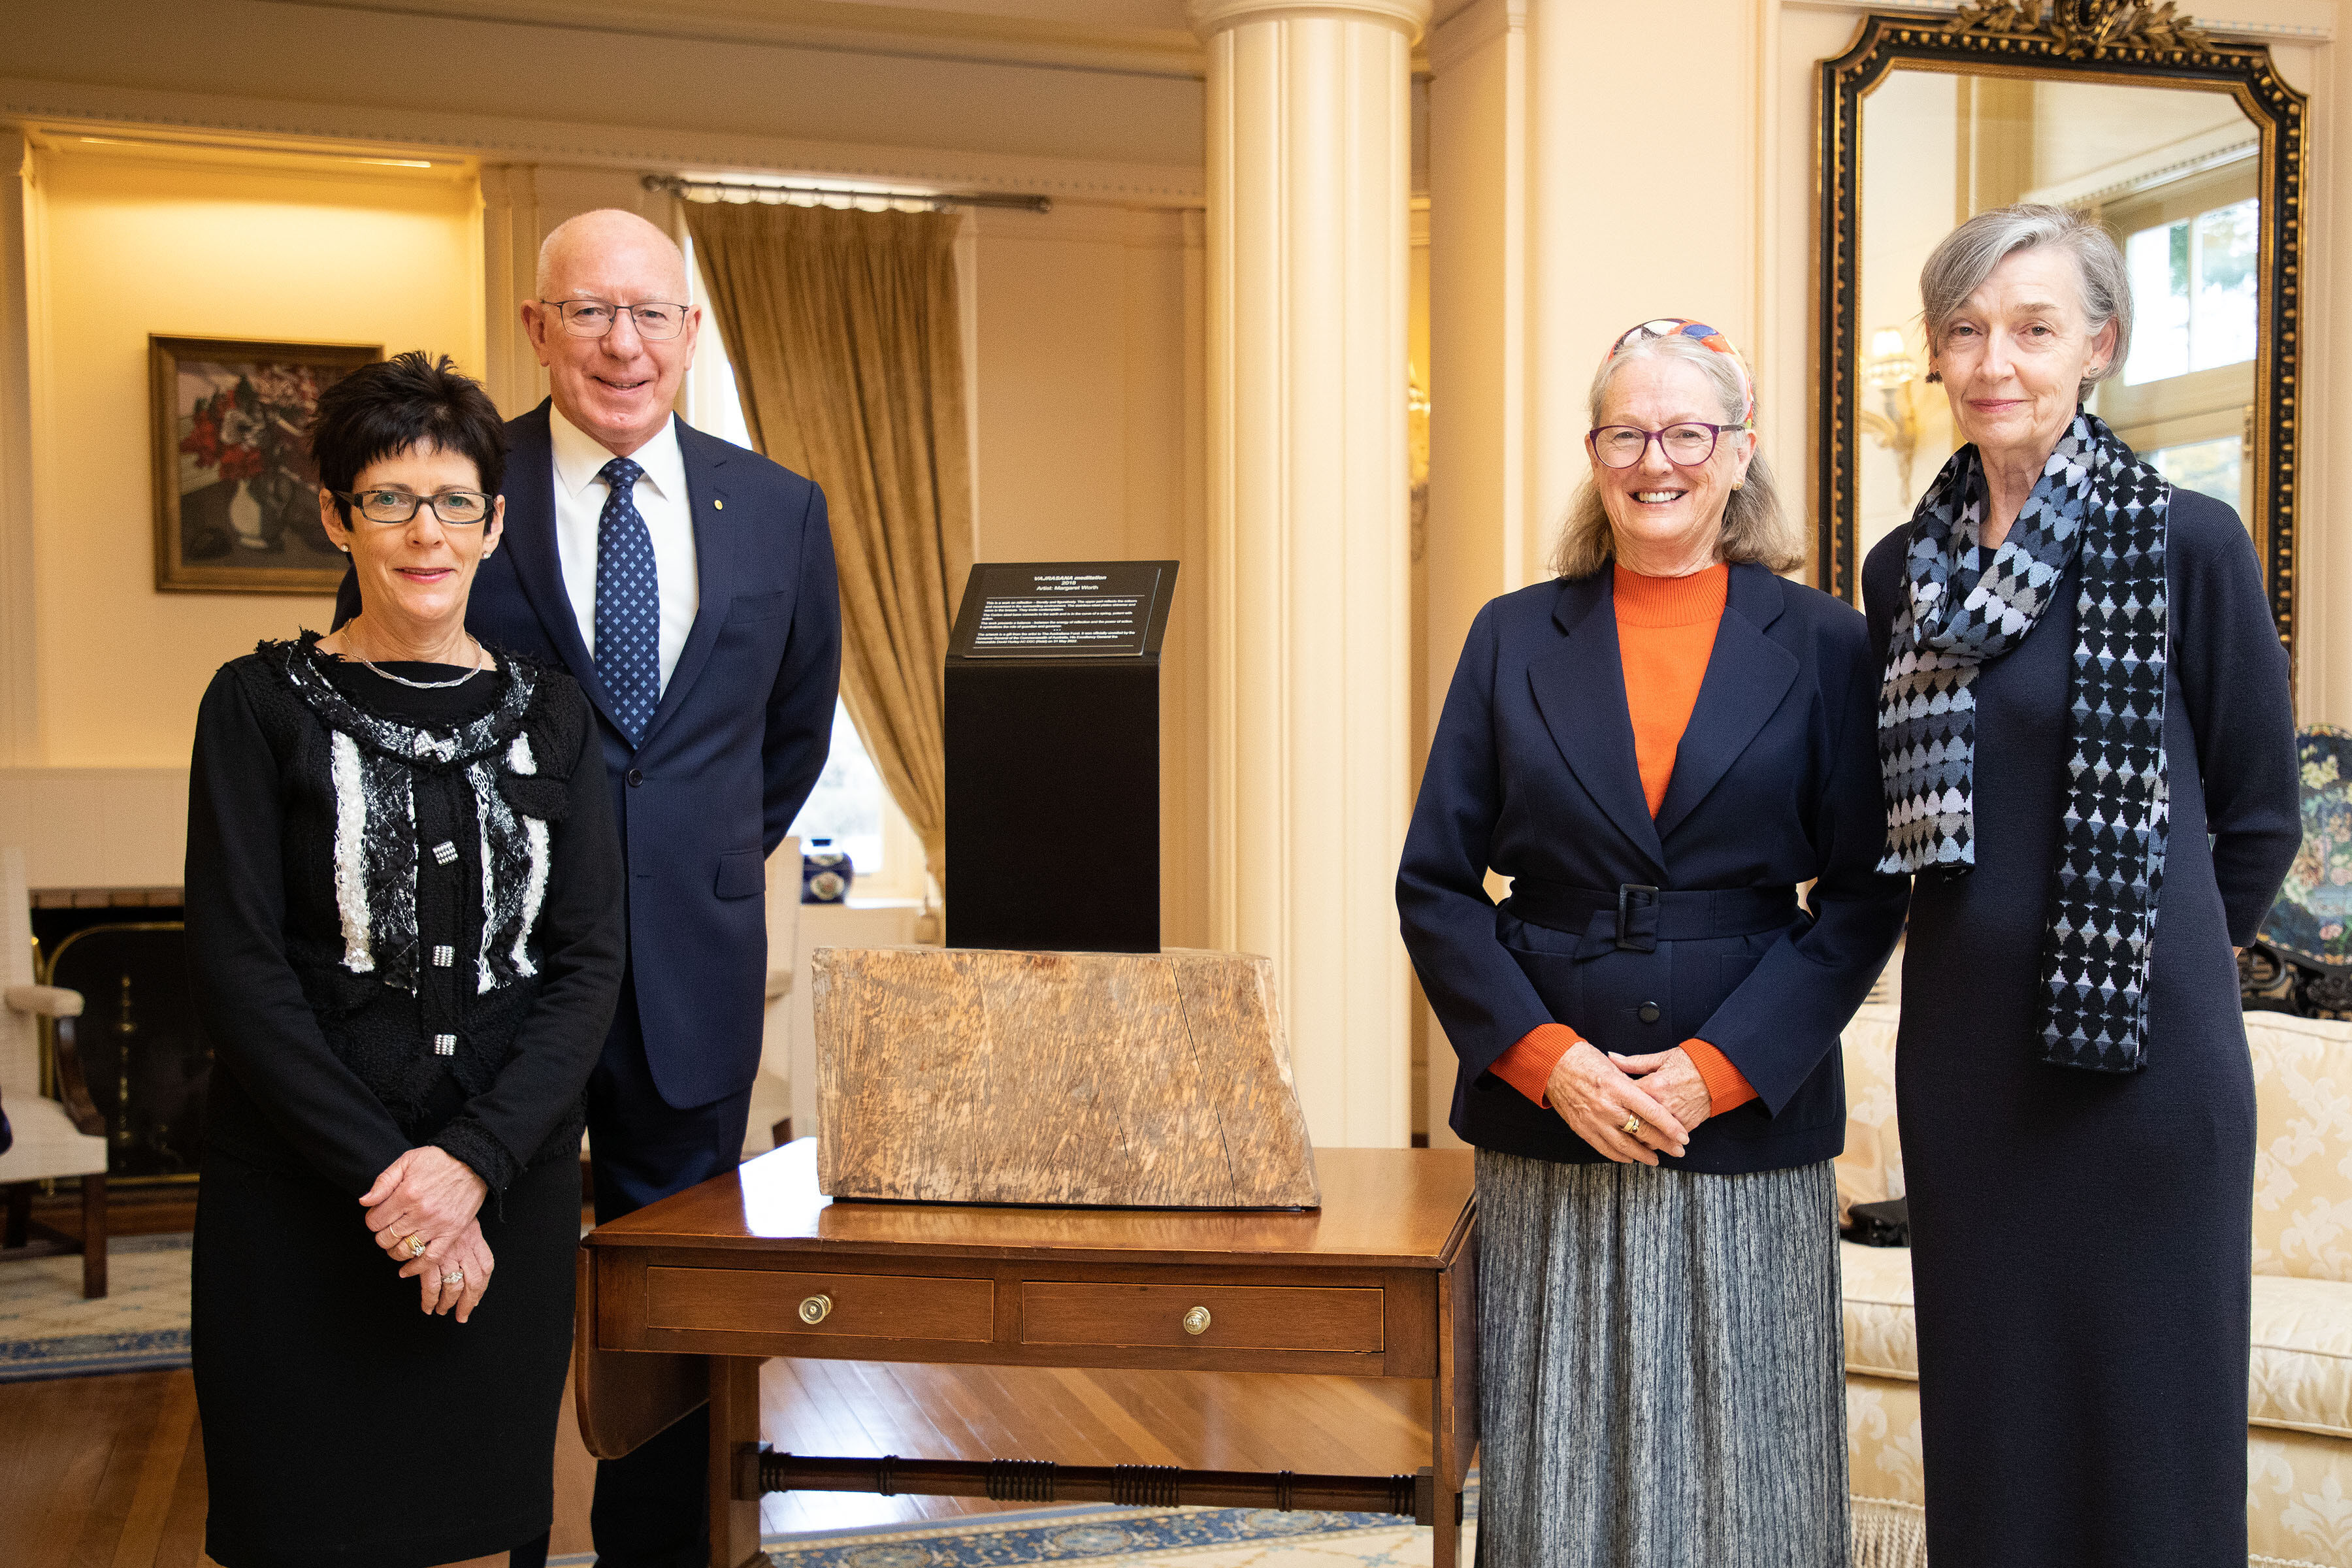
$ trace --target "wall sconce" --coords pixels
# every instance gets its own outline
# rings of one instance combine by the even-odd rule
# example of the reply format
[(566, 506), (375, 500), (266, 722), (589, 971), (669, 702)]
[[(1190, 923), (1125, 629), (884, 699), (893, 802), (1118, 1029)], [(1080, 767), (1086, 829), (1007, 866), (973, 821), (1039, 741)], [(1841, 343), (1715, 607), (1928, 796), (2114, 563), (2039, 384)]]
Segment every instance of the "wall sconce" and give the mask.
[(1417, 367), (1408, 362), (1407, 399), (1410, 483), (1416, 485), (1426, 483), (1429, 468), (1429, 420), (1431, 402)]
[(1411, 562), (1417, 563), (1423, 559), (1426, 547), (1430, 454), (1429, 421), (1431, 400), (1417, 366), (1409, 362), (1406, 397), (1408, 422), (1409, 542)]
[(1904, 334), (1898, 328), (1884, 328), (1872, 333), (1870, 355), (1862, 363), (1862, 380), (1881, 392), (1885, 413), (1857, 410), (1858, 420), (1864, 432), (1895, 457), (1904, 505), (1911, 503), (1913, 466), (1921, 431), (1914, 392), (1920, 371), (1919, 363), (1908, 354)]

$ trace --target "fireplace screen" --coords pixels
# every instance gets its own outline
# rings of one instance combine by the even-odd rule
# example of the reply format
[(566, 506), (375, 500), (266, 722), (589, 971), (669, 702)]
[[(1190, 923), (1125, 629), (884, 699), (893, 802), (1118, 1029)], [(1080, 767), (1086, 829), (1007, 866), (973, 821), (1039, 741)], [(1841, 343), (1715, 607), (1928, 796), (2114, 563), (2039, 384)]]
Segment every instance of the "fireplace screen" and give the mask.
[(57, 942), (49, 960), (47, 983), (81, 992), (86, 1005), (77, 1031), (78, 1054), (91, 1100), (103, 1117), (110, 1143), (109, 1175), (116, 1179), (192, 1177), (201, 1166), (211, 1050), (194, 1016), (188, 982), (183, 925), (179, 921), (101, 923), (85, 926)]

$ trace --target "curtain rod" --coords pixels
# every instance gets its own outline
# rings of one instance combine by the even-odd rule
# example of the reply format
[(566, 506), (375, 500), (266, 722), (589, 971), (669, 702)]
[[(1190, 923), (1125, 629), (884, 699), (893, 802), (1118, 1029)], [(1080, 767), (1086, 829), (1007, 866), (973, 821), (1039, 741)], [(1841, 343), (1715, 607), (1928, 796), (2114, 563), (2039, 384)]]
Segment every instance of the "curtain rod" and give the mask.
[(694, 192), (742, 193), (758, 201), (773, 201), (794, 195), (930, 203), (935, 205), (1023, 209), (1041, 214), (1051, 212), (1051, 199), (1045, 196), (989, 192), (956, 193), (919, 193), (881, 189), (860, 189), (695, 179), (650, 173), (642, 177), (643, 187), (650, 191), (665, 191), (686, 199)]

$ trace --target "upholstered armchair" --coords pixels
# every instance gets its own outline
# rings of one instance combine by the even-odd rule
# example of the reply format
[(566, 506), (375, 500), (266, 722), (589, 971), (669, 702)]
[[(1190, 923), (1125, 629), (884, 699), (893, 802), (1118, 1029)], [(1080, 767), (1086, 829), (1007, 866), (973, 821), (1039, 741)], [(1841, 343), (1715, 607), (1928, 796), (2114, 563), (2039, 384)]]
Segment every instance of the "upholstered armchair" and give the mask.
[[(0, 1260), (79, 1252), (83, 1258), (83, 1295), (95, 1299), (107, 1293), (106, 1176), (109, 1150), (102, 1120), (87, 1094), (75, 1052), (75, 1022), (83, 1007), (78, 992), (34, 984), (28, 894), (21, 849), (0, 849), (0, 1107), (13, 1132), (13, 1142), (0, 1156), (0, 1194), (5, 1194), (5, 1235), (0, 1235)], [(79, 1240), (30, 1219), (35, 1182), (78, 1178), (82, 1184), (83, 1234)], [(53, 1094), (42, 1093), (40, 1019), (54, 1021)]]

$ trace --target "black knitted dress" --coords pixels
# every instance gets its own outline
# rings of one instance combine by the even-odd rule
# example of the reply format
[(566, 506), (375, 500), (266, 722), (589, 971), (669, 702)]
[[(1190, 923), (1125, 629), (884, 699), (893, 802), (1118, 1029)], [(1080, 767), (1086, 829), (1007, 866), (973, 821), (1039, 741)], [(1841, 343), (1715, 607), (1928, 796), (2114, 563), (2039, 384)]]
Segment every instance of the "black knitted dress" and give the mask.
[[(2167, 568), (2170, 632), (2164, 730), (2170, 825), (2150, 971), (2144, 1070), (2120, 1075), (2043, 1064), (2036, 1023), (2044, 923), (2067, 798), (2070, 698), (2080, 563), (2066, 568), (2038, 626), (1976, 678), (1975, 868), (1921, 874), (1912, 897), (1896, 1060), (1897, 1096), (1912, 1230), (1928, 1556), (1935, 1568), (2239, 1568), (2247, 1562), (2247, 1404), (2255, 1100), (2231, 945), (2252, 942), (2301, 839), (2290, 677), (2247, 532), (2221, 502), (2177, 489), (2169, 508)], [(1863, 574), (1872, 634), (1883, 658), (1902, 592), (1905, 532), (1872, 550)]]
[[(225, 665), (204, 697), (194, 744), (186, 879), (191, 974), (215, 1058), (194, 1252), (193, 1358), (209, 1481), (206, 1552), (226, 1568), (415, 1568), (507, 1551), (548, 1531), (552, 1456), (572, 1329), (582, 1089), (605, 1035), (623, 969), (622, 880), (611, 809), (583, 696), (566, 675), (511, 658), (455, 688), (419, 691), (315, 651), (310, 636)], [(418, 1286), (373, 1242), (357, 1199), (402, 1152), (430, 1143), (467, 1163), (492, 1189), (480, 1217), (497, 1269), (469, 1322), (423, 1314)], [(414, 681), (454, 679), (445, 666), (388, 665)]]

